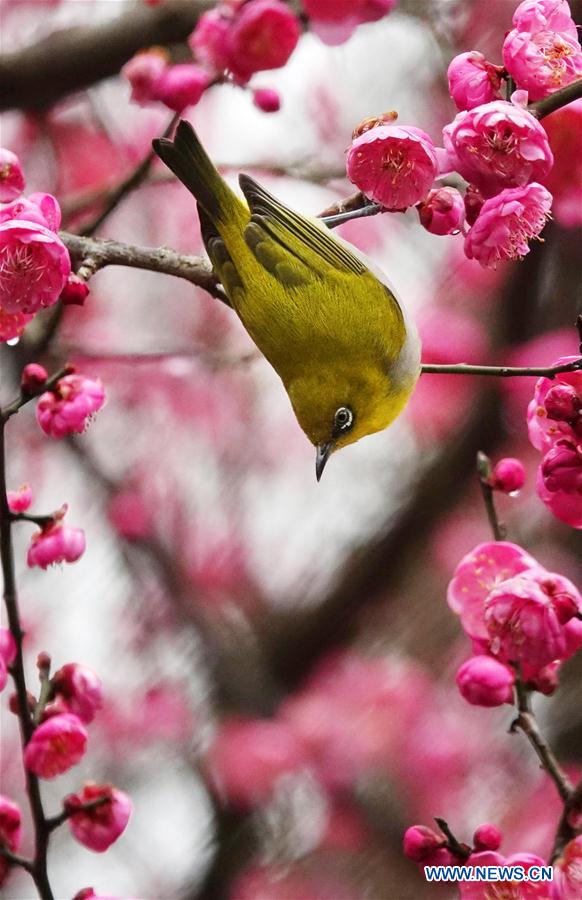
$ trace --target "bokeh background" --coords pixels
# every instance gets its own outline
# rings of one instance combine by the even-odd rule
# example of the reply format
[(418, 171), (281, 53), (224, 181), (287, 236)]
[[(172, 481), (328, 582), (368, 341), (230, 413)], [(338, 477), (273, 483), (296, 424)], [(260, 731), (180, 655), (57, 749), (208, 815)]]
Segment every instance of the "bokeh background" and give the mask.
[[(23, 363), (34, 360), (55, 369), (68, 360), (106, 384), (107, 406), (79, 439), (55, 442), (41, 434), (29, 405), (9, 427), (9, 484), (32, 483), (39, 514), (69, 503), (68, 521), (85, 529), (89, 549), (77, 564), (45, 572), (26, 569), (27, 524), (19, 527), (16, 551), (30, 685), (37, 651), (47, 649), (56, 667), (73, 660), (90, 665), (104, 681), (107, 703), (90, 729), (90, 750), (80, 767), (42, 788), (50, 813), (84, 778), (115, 783), (131, 795), (136, 810), (124, 837), (102, 857), (89, 853), (61, 829), (55, 839), (49, 867), (57, 897), (67, 898), (89, 883), (101, 894), (138, 898), (230, 897), (239, 900), (332, 900), (450, 896), (451, 890), (427, 885), (400, 849), (405, 827), (442, 815), (464, 841), (485, 820), (504, 830), (503, 852), (549, 853), (560, 803), (522, 735), (508, 735), (512, 711), (470, 708), (457, 694), (453, 674), (471, 650), (445, 600), (447, 582), (462, 555), (490, 536), (475, 474), (475, 453), (521, 457), (528, 471), (526, 486), (517, 498), (499, 497), (499, 511), (510, 535), (549, 568), (581, 584), (580, 534), (552, 517), (534, 493), (538, 455), (527, 442), (525, 412), (535, 381), (424, 375), (407, 411), (390, 430), (341, 451), (316, 484), (312, 449), (299, 429), (281, 384), (231, 312), (201, 290), (168, 276), (113, 267), (95, 276), (84, 308), (68, 307), (60, 321), (39, 315), (22, 340), (2, 349), (2, 400), (12, 397)], [(279, 89), (284, 107), (274, 116), (258, 112), (248, 91), (217, 85), (187, 115), (227, 177), (246, 170), (295, 208), (315, 214), (354, 190), (345, 179), (344, 156), (352, 129), (363, 117), (396, 108), (401, 123), (421, 126), (436, 140), (454, 113), (444, 77), (452, 54), (474, 47), (496, 62), (515, 4), (510, 0), (403, 0), (387, 19), (360, 27), (348, 42), (332, 49), (306, 33), (285, 69), (256, 75), (251, 84)], [(348, 223), (340, 231), (386, 271), (424, 337), (424, 361), (545, 365), (577, 349), (575, 315), (581, 308), (579, 276), (580, 226), (553, 220), (524, 262), (486, 272), (462, 255), (462, 238), (429, 236), (412, 210)], [(131, 105), (127, 81), (116, 75), (42, 106), (32, 96), (2, 101), (1, 142), (21, 155), (30, 189), (57, 195), (69, 230), (76, 231), (102, 208), (111, 189), (133, 170), (171, 118), (168, 109)], [(160, 164), (108, 219), (98, 234), (135, 244), (202, 253), (194, 202)], [(142, 4), (107, 0), (67, 0), (51, 3), (4, 0), (1, 51), (13, 54), (73, 24), (82, 29), (138, 9)], [(582, 765), (581, 659), (566, 664), (556, 696), (537, 700), (536, 711), (563, 763), (575, 773)], [(2, 791), (24, 803), (17, 723), (2, 706)], [(15, 873), (5, 896), (29, 898), (30, 882)]]

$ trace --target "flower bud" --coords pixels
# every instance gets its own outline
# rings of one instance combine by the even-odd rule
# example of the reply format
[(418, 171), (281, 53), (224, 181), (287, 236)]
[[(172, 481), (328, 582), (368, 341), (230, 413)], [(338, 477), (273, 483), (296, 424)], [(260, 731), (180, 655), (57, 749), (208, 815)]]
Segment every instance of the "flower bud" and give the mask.
[(272, 89), (265, 88), (255, 89), (253, 96), (253, 102), (256, 107), (262, 111), (268, 113), (277, 112), (281, 106), (281, 101), (279, 93)]
[(0, 203), (6, 203), (12, 201), (21, 194), (25, 187), (25, 181), (22, 166), (16, 154), (6, 149), (0, 148)]
[(410, 859), (416, 862), (423, 862), (437, 850), (445, 845), (446, 841), (444, 837), (426, 826), (416, 825), (408, 828), (404, 834), (403, 843), (404, 854)]
[(167, 56), (164, 50), (160, 48), (152, 48), (137, 54), (129, 60), (121, 70), (121, 74), (128, 80), (131, 87), (131, 100), (141, 105), (145, 105), (157, 99), (157, 90), (158, 82), (168, 67)]
[(465, 213), (464, 200), (459, 191), (451, 187), (443, 187), (429, 191), (426, 200), (422, 201), (417, 208), (422, 226), (431, 233), (437, 235), (447, 235), (457, 233), (460, 229), (463, 223)]
[(38, 423), (44, 432), (51, 437), (60, 438), (73, 433), (82, 433), (95, 413), (100, 410), (105, 401), (105, 394), (101, 380), (88, 378), (79, 374), (70, 374), (60, 379), (52, 390), (45, 393), (39, 398), (36, 413)]
[(541, 468), (541, 476), (546, 489), (551, 492), (563, 492), (567, 494), (582, 494), (582, 446), (575, 444), (568, 439), (557, 440), (553, 448), (543, 457)]
[(69, 663), (60, 668), (52, 678), (52, 684), (54, 695), (63, 699), (67, 711), (76, 715), (86, 724), (91, 722), (102, 705), (103, 701), (103, 692), (101, 680), (89, 667), (75, 663)]
[(44, 386), (48, 378), (48, 374), (44, 367), (38, 364), (30, 363), (24, 367), (21, 378), (21, 393), (26, 396), (32, 396), (39, 392)]
[(33, 535), (28, 550), (27, 563), (30, 568), (37, 566), (46, 570), (50, 565), (62, 562), (75, 562), (81, 557), (85, 550), (86, 545), (84, 530), (64, 525), (61, 520), (57, 519), (52, 524)]
[(489, 63), (479, 51), (469, 51), (454, 57), (449, 66), (447, 73), (450, 93), (456, 105), (459, 110), (467, 110), (475, 107), (501, 98), (502, 68)]
[[(21, 838), (21, 815), (19, 807), (11, 800), (7, 796), (0, 795), (0, 845), (14, 853), (19, 849)], [(5, 881), (12, 864), (5, 857), (0, 857), (0, 886)]]
[(36, 728), (24, 751), (24, 761), (27, 769), (42, 778), (50, 779), (65, 772), (80, 761), (86, 751), (87, 743), (87, 733), (79, 718), (71, 714), (61, 714), (50, 718)]
[(255, 72), (279, 68), (285, 65), (297, 45), (301, 32), (299, 21), (294, 12), (281, 0), (248, 0), (237, 12), (228, 34), (228, 66), (239, 83), (245, 84)]
[(156, 98), (162, 102), (171, 109), (177, 112), (181, 112), (188, 107), (196, 105), (209, 85), (211, 80), (207, 72), (195, 63), (173, 65), (165, 70), (156, 85)]
[(471, 704), (486, 707), (492, 707), (513, 702), (513, 685), (515, 681), (515, 675), (511, 669), (492, 657), (484, 655), (479, 655), (471, 658), (460, 667), (457, 673), (456, 682), (463, 697)]
[(495, 851), (500, 847), (502, 840), (502, 833), (499, 828), (492, 824), (487, 823), (478, 827), (473, 836), (473, 843), (476, 851)]
[(64, 288), (59, 298), (62, 303), (66, 305), (74, 305), (83, 306), (86, 298), (90, 292), (87, 283), (72, 271), (68, 277), (67, 283)]
[(509, 494), (519, 491), (523, 486), (525, 482), (525, 470), (521, 461), (515, 458), (508, 457), (502, 459), (495, 465), (491, 474), (490, 485), (493, 489)]
[(579, 418), (582, 408), (582, 401), (574, 386), (564, 383), (559, 383), (552, 386), (546, 394), (544, 404), (548, 418), (559, 421), (572, 422)]
[(49, 674), (51, 666), (51, 657), (46, 651), (42, 651), (38, 654), (36, 663), (38, 671), (43, 675), (46, 676)]
[(33, 497), (32, 490), (28, 484), (24, 484), (14, 491), (7, 491), (7, 500), (10, 511), (14, 513), (18, 513), (25, 512), (31, 505)]
[[(128, 796), (110, 784), (101, 785), (87, 783), (81, 792), (67, 796), (64, 802), (64, 809), (70, 813), (69, 824), (72, 833), (77, 841), (95, 852), (104, 852), (125, 830), (133, 807)], [(82, 806), (101, 799), (105, 802), (88, 809), (82, 809)]]

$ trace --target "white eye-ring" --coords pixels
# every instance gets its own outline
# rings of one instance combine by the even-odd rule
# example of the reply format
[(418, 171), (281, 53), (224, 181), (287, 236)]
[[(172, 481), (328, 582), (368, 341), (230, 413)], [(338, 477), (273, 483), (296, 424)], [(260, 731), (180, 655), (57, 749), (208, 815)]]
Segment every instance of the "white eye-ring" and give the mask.
[(352, 426), (354, 419), (353, 413), (351, 409), (347, 407), (340, 407), (336, 412), (334, 418), (334, 427), (336, 431), (343, 432), (349, 430)]

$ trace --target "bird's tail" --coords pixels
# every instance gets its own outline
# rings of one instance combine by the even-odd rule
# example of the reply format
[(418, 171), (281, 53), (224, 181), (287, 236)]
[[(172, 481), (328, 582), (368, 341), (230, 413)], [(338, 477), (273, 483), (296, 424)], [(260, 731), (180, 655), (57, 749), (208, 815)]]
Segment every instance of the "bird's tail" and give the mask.
[(167, 138), (154, 139), (153, 144), (154, 151), (192, 193), (212, 221), (224, 220), (231, 216), (240, 208), (244, 209), (243, 204), (226, 183), (208, 156), (192, 127), (187, 121), (183, 120), (178, 124), (173, 142)]

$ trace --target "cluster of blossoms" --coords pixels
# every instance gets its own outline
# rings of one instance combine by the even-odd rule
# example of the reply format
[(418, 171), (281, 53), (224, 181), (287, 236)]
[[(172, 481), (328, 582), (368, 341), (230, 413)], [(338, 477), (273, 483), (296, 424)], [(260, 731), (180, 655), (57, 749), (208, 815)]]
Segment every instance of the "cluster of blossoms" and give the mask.
[[(122, 70), (131, 86), (133, 100), (142, 105), (158, 101), (178, 112), (198, 103), (206, 89), (215, 83), (229, 79), (239, 86), (245, 87), (255, 73), (284, 67), (297, 45), (303, 28), (298, 15), (282, 0), (224, 0), (202, 15), (189, 40), (193, 58), (191, 62), (172, 64), (169, 55), (160, 48), (152, 48), (136, 55)], [(339, 44), (346, 40), (359, 24), (378, 20), (391, 11), (397, 0), (302, 0), (303, 11), (312, 29), (327, 44)], [(281, 107), (278, 92), (268, 88), (258, 88), (253, 91), (254, 104), (264, 112), (275, 112)]]
[[(394, 114), (367, 120), (355, 130), (347, 156), (347, 174), (351, 181), (370, 199), (390, 211), (402, 211), (416, 205), (422, 225), (434, 235), (463, 234), (465, 255), (486, 267), (494, 267), (499, 261), (523, 258), (529, 251), (529, 242), (539, 236), (551, 212), (552, 195), (544, 184), (555, 162), (546, 131), (527, 107), (528, 98), (539, 99), (579, 78), (582, 71), (582, 52), (566, 0), (524, 0), (514, 14), (515, 29), (507, 36), (503, 50), (505, 68), (490, 63), (477, 50), (455, 56), (448, 69), (450, 93), (460, 113), (443, 130), (443, 148), (437, 148), (427, 133), (416, 127), (395, 125)], [(468, 183), (464, 195), (455, 187), (434, 185), (436, 180), (456, 173)], [(518, 85), (510, 100), (502, 99), (509, 77)]]
[(546, 694), (555, 691), (560, 664), (582, 647), (582, 598), (574, 585), (563, 576), (549, 572), (519, 546), (508, 542), (498, 541), (479, 545), (461, 560), (448, 587), (447, 599), (450, 607), (460, 618), (462, 627), (472, 641), (474, 654), (457, 672), (457, 684), (463, 697), (473, 704), (483, 706), (495, 706), (512, 702), (515, 679), (519, 677), (530, 687)]
[[(49, 679), (50, 660), (46, 654), (40, 654), (38, 661), (39, 672), (49, 685), (43, 696), (47, 699), (40, 704), (29, 694), (30, 711), (38, 722), (24, 750), (24, 762), (27, 769), (39, 778), (52, 779), (67, 771), (80, 762), (87, 750), (88, 734), (85, 726), (92, 722), (103, 701), (102, 681), (90, 668), (76, 663), (66, 664)], [(80, 791), (65, 797), (63, 807), (71, 832), (77, 841), (95, 852), (103, 852), (124, 832), (131, 813), (131, 801), (124, 793), (111, 785), (86, 783)], [(21, 835), (21, 815), (17, 805), (8, 798), (0, 795), (0, 840), (13, 852), (18, 851)], [(7, 652), (9, 663), (14, 651), (7, 645), (2, 631), (0, 635), (0, 652)], [(0, 860), (0, 885), (5, 879), (10, 868), (8, 860)], [(18, 711), (18, 701), (14, 696), (11, 701), (12, 711)]]
[(9, 151), (0, 149), (0, 203), (5, 204), (0, 209), (0, 343), (19, 337), (28, 323), (39, 310), (53, 306), (60, 298), (63, 303), (82, 304), (88, 292), (87, 286), (71, 270), (71, 263), (68, 251), (58, 234), (61, 221), (61, 211), (56, 198), (50, 194), (38, 192), (25, 197), (20, 197), (25, 185), (22, 167), (17, 157)]
[[(578, 529), (582, 528), (582, 371), (561, 373), (553, 379), (541, 378), (536, 384), (534, 396), (528, 407), (528, 432), (531, 443), (544, 454), (538, 470), (536, 486), (539, 496), (557, 518)], [(576, 361), (577, 357), (563, 357), (555, 365)]]

